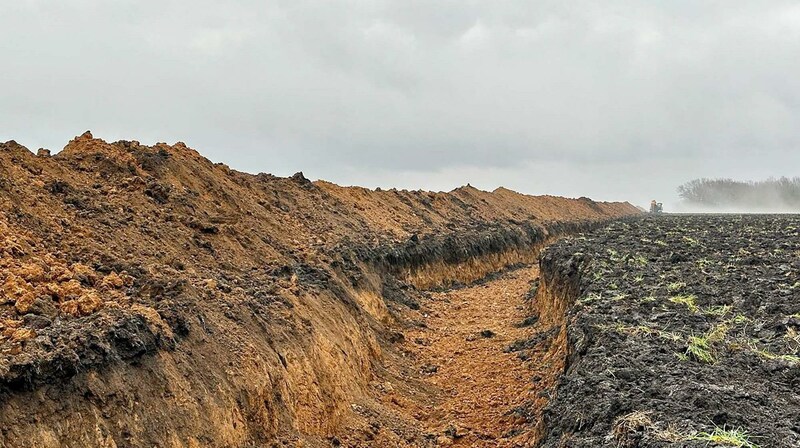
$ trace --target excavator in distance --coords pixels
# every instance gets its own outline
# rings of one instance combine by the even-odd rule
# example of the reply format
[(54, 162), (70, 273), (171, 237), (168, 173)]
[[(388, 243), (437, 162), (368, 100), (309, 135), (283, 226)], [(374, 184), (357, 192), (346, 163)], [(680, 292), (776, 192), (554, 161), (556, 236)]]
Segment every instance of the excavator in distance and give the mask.
[(658, 214), (663, 213), (663, 204), (656, 201), (657, 200), (652, 200), (650, 204), (650, 208), (649, 212), (652, 214)]

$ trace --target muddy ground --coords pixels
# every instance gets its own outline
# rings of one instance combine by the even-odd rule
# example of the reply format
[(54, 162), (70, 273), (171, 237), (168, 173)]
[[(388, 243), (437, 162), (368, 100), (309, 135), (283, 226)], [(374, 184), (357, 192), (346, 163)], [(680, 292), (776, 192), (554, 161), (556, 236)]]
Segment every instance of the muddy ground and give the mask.
[(698, 215), (694, 216), (661, 216), (613, 223), (604, 229), (556, 243), (543, 253), (541, 267), (544, 284), (540, 300), (574, 300), (567, 312), (568, 356), (566, 369), (545, 412), (546, 431), (542, 447), (692, 447), (725, 446), (800, 447), (800, 216), (729, 216)]

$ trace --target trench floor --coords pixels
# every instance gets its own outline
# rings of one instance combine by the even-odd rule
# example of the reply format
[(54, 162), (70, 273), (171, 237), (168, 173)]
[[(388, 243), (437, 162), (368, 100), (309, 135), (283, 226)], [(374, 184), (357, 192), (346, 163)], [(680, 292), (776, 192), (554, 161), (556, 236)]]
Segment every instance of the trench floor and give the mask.
[(411, 353), (426, 382), (439, 391), (437, 400), (421, 407), (414, 417), (437, 437), (437, 445), (471, 447), (530, 447), (535, 437), (536, 420), (545, 401), (541, 392), (554, 384), (558, 367), (535, 358), (523, 360), (519, 352), (508, 352), (507, 348), (517, 340), (527, 339), (541, 330), (535, 326), (520, 327), (520, 323), (531, 315), (530, 299), (525, 298), (539, 272), (536, 267), (527, 267), (507, 272), (498, 278), (483, 283), (439, 293), (433, 293), (422, 309), (425, 326), (405, 332), (405, 349)]

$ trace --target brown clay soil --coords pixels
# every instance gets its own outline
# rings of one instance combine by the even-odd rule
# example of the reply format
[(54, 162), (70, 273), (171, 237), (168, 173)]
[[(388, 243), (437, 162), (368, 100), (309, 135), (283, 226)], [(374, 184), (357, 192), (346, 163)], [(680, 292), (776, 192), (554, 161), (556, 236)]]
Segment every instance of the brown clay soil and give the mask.
[(423, 308), (425, 326), (406, 333), (406, 347), (427, 376), (427, 381), (440, 390), (439, 401), (428, 405), (421, 413), (421, 421), (429, 427), (431, 432), (441, 432), (438, 442), (444, 445), (471, 447), (522, 447), (532, 440), (533, 433), (526, 430), (531, 416), (520, 415), (519, 408), (525, 404), (540, 399), (538, 395), (552, 387), (560, 365), (543, 362), (542, 357), (526, 361), (508, 349), (514, 342), (529, 338), (537, 329), (521, 325), (531, 314), (529, 292), (538, 270), (534, 267), (524, 267), (482, 284), (433, 294)]
[[(541, 245), (559, 235), (573, 233), (619, 217), (639, 213), (631, 204), (524, 195), (501, 188), (489, 193), (467, 186), (448, 192), (373, 190), (308, 180), (300, 173), (288, 178), (239, 172), (209, 161), (183, 143), (148, 146), (135, 141), (106, 142), (86, 132), (53, 156), (35, 154), (13, 141), (0, 144), (0, 447), (121, 446), (195, 447), (200, 446), (433, 446), (451, 441), (465, 446), (481, 437), (508, 436), (496, 443), (515, 443), (537, 432), (535, 404), (506, 413), (521, 400), (488, 379), (505, 374), (525, 397), (542, 387), (525, 386), (525, 376), (538, 375), (524, 358), (551, 356), (521, 351), (506, 354), (504, 346), (527, 331), (512, 326), (526, 315), (526, 284), (534, 274), (524, 269), (482, 285), (432, 295), (424, 291), (471, 283), (512, 266), (535, 264)], [(494, 337), (465, 340), (484, 328), (495, 333)], [(432, 340), (429, 346), (414, 344), (416, 337)], [(463, 310), (448, 309), (448, 300)]]

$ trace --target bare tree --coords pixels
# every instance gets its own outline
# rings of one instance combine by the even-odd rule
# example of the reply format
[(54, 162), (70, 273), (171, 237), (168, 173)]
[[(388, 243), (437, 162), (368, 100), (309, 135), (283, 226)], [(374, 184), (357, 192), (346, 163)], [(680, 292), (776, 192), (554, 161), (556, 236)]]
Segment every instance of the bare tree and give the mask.
[(756, 209), (765, 209), (778, 207), (800, 209), (800, 177), (789, 178), (782, 177), (778, 179), (772, 178), (761, 181), (739, 181), (731, 179), (711, 179), (705, 178), (692, 180), (678, 187), (678, 194), (686, 203), (714, 207), (740, 207)]

